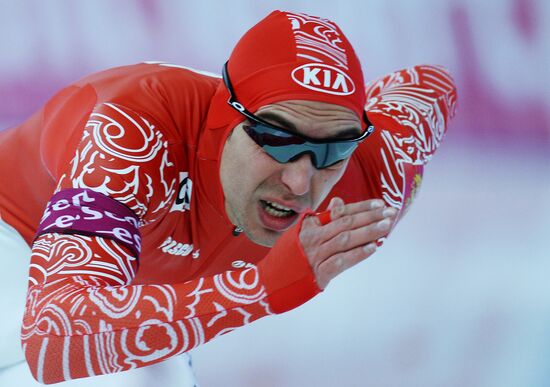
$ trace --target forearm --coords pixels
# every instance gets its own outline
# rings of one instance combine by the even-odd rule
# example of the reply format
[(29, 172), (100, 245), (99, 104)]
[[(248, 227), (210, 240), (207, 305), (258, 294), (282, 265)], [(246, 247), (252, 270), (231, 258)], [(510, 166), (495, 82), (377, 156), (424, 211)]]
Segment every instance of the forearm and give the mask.
[(380, 130), (380, 147), (381, 169), (380, 180), (382, 197), (387, 203), (400, 210), (399, 219), (403, 216), (413, 200), (422, 181), (423, 168), (439, 147), (448, 128), (449, 122), (455, 113), (456, 105), (456, 89), (453, 80), (447, 71), (438, 66), (420, 65), (393, 73), (367, 86), (367, 95), (369, 99), (367, 109), (369, 116)]
[(456, 88), (450, 74), (444, 69), (437, 66), (421, 65), (396, 72), (372, 82), (365, 87), (368, 101), (366, 109), (373, 122), (381, 129), (386, 129), (384, 134), (386, 143), (394, 149), (398, 160), (416, 164), (424, 164), (428, 161), (439, 146), (447, 130), (449, 121), (454, 116), (456, 108)]
[[(121, 371), (154, 363), (191, 349), (217, 336), (271, 313), (268, 304), (264, 301), (266, 294), (255, 267), (173, 285), (119, 285), (125, 281), (124, 268), (120, 267), (120, 262), (127, 262), (126, 270), (131, 263), (114, 241), (74, 236), (59, 236), (54, 240), (52, 234), (41, 238), (33, 251), (30, 285), (22, 334), (24, 348), (28, 363), (37, 380), (46, 383)], [(82, 246), (91, 247), (92, 257), (86, 255), (86, 250)], [(118, 251), (118, 256), (112, 256), (112, 251)], [(93, 262), (103, 262), (99, 266)]]
[(95, 237), (48, 234), (41, 237), (34, 245), (30, 275), (30, 284), (22, 333), (23, 348), (34, 378), (44, 383), (53, 383), (65, 380), (122, 371), (155, 363), (187, 351), (212, 339), (272, 313), (281, 313), (305, 302), (319, 292), (306, 259), (296, 245), (298, 228), (279, 241), (258, 267), (251, 265), (241, 271), (232, 271), (179, 284), (130, 285), (137, 263), (128, 250), (114, 241)]
[[(440, 145), (456, 107), (456, 89), (450, 75), (440, 67), (423, 65), (395, 72), (384, 77), (377, 79), (366, 85), (367, 104), (365, 108), (369, 118), (376, 128), (374, 133), (358, 147), (352, 158), (347, 172), (334, 188), (330, 197), (340, 195), (347, 203), (371, 198), (381, 198), (390, 206), (400, 211), (397, 220), (402, 218), (413, 201), (421, 184), (425, 166)], [(329, 201), (320, 207), (325, 208)]]

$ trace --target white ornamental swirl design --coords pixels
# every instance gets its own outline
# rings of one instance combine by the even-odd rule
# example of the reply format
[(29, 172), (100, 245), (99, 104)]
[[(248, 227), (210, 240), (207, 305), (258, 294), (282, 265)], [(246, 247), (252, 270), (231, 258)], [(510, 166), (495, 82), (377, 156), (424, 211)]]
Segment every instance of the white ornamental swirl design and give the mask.
[(51, 245), (49, 253), (49, 257), (56, 257), (56, 261), (47, 269), (47, 276), (51, 275), (61, 273), (65, 270), (69, 270), (85, 266), (88, 263), (93, 259), (93, 253), (89, 244), (89, 238), (80, 236), (62, 235), (62, 237), (56, 237), (56, 239)]
[(260, 284), (259, 272), (255, 266), (246, 270), (238, 271), (229, 271), (225, 273), (214, 276), (214, 284), (221, 295), (230, 300), (242, 304), (251, 304), (257, 302), (265, 297), (265, 289)]
[[(92, 128), (92, 133), (97, 146), (105, 153), (125, 160), (137, 163), (143, 163), (152, 160), (163, 146), (162, 136), (159, 132), (154, 130), (154, 126), (141, 117), (141, 123), (137, 121), (115, 105), (107, 103), (103, 105), (114, 110), (114, 114), (123, 116), (126, 124), (127, 128), (113, 118), (107, 115), (99, 113), (92, 113), (88, 122), (87, 126)], [(132, 130), (132, 136), (127, 136), (127, 130)], [(100, 119), (95, 121), (94, 117)]]
[(101, 311), (103, 313), (113, 319), (120, 319), (125, 317), (134, 311), (141, 297), (141, 286), (116, 286), (100, 289), (89, 289), (88, 299), (95, 304)]
[(142, 363), (146, 363), (170, 356), (181, 351), (181, 343), (189, 341), (181, 337), (183, 332), (178, 332), (173, 326), (157, 319), (151, 319), (142, 322), (140, 328), (129, 330), (123, 330), (120, 338), (121, 348), (126, 358), (125, 363), (136, 366), (136, 362)]
[(317, 61), (325, 63), (322, 57), (329, 59), (329, 63), (348, 69), (348, 64), (347, 55), (345, 50), (342, 46), (342, 40), (335, 25), (328, 20), (304, 14), (287, 13), (287, 17), (291, 23), (298, 51), (297, 55)]

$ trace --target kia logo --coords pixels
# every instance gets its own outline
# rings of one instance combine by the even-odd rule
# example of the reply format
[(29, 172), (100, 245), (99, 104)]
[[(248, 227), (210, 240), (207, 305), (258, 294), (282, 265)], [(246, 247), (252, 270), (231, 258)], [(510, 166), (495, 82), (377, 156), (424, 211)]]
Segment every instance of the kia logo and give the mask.
[(292, 72), (292, 79), (302, 86), (312, 90), (337, 95), (349, 95), (355, 93), (355, 86), (351, 78), (344, 72), (342, 70), (330, 65), (324, 64), (309, 63), (295, 68)]

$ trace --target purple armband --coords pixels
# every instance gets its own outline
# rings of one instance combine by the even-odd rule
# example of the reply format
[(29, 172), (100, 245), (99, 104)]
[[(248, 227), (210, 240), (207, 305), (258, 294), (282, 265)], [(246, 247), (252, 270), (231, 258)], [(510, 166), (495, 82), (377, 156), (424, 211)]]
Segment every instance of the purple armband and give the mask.
[(122, 203), (101, 193), (88, 189), (65, 189), (56, 193), (48, 203), (44, 214), (39, 225), (35, 239), (45, 233), (76, 234), (109, 238), (127, 247), (138, 258), (141, 250), (141, 238), (139, 228), (139, 219), (135, 213)]

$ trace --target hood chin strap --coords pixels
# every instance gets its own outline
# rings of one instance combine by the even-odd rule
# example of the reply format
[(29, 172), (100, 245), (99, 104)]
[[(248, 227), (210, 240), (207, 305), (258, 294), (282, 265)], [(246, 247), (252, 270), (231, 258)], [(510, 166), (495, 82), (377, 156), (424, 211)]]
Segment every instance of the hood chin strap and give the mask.
[(212, 99), (207, 116), (206, 123), (199, 140), (197, 156), (197, 178), (198, 188), (203, 192), (203, 196), (222, 218), (226, 221), (228, 225), (232, 225), (225, 211), (225, 201), (220, 176), (221, 157), (225, 143), (231, 131), (243, 118), (240, 114), (230, 107), (227, 102), (229, 95), (221, 81)]

